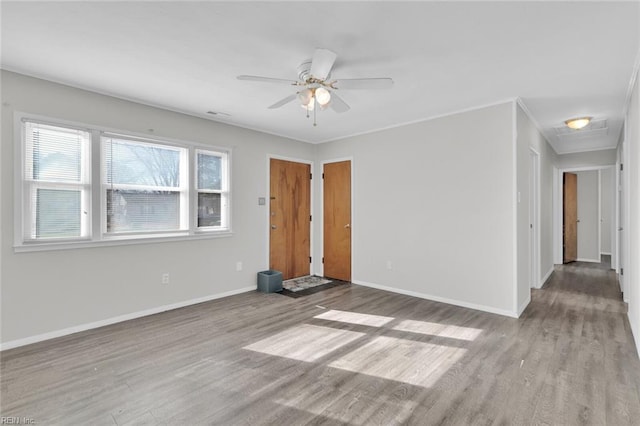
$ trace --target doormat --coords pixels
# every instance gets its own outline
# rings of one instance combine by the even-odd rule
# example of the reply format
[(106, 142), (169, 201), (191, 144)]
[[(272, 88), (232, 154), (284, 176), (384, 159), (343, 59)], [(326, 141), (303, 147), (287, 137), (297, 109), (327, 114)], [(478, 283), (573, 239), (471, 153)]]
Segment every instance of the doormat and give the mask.
[(322, 277), (314, 276), (306, 276), (287, 280), (283, 282), (283, 288), (293, 292), (297, 292), (328, 283), (332, 281), (326, 279)]
[(345, 282), (339, 281), (333, 281), (322, 277), (312, 276), (307, 276), (300, 278), (289, 280), (283, 282), (283, 289), (279, 294), (294, 298), (298, 298), (319, 292), (323, 290), (345, 284)]

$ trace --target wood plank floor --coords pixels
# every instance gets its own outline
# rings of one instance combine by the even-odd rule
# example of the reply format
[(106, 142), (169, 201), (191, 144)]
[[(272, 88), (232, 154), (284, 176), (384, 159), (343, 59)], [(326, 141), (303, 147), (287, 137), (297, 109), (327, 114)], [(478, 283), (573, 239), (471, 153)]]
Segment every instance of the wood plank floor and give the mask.
[(345, 285), (297, 299), (272, 294), (248, 293), (172, 311), (3, 352), (1, 362), (1, 416), (28, 417), (40, 424), (82, 425), (305, 424), (527, 425), (531, 424), (602, 425), (637, 425), (640, 418), (640, 366), (614, 273), (604, 265), (573, 264), (558, 267), (543, 289), (533, 291), (531, 304), (518, 320), (353, 285)]

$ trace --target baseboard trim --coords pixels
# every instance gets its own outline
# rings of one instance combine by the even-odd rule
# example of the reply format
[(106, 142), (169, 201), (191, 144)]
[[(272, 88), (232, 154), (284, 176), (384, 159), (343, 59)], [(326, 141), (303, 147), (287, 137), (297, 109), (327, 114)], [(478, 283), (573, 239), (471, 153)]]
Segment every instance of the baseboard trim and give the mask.
[(518, 312), (517, 310), (518, 315), (518, 319), (520, 316), (529, 304), (531, 301), (531, 292), (529, 289), (529, 293), (526, 300), (518, 307)]
[(631, 333), (635, 343), (637, 353), (640, 358), (640, 342), (638, 338), (638, 331), (640, 331), (635, 329), (635, 324), (632, 319), (629, 315), (629, 313), (627, 310), (627, 318), (630, 325)]
[(106, 319), (54, 331), (6, 342), (0, 344), (0, 352), (6, 350), (15, 348), (80, 332), (105, 326), (138, 318), (172, 310), (213, 300), (256, 290), (255, 285), (234, 290), (175, 303), (161, 306), (145, 310), (122, 315)]
[(357, 280), (352, 280), (352, 283), (363, 286), (410, 296), (448, 304), (490, 313), (515, 318), (519, 318), (516, 312), (505, 310), (483, 305), (470, 303), (453, 299), (446, 298), (413, 291), (396, 288), (373, 283)]
[(541, 280), (537, 288), (540, 289), (546, 282), (555, 270), (554, 265), (551, 266), (551, 267), (544, 276)]
[(595, 259), (581, 258), (577, 258), (576, 261), (584, 262), (588, 262), (599, 263), (602, 261), (599, 259)]

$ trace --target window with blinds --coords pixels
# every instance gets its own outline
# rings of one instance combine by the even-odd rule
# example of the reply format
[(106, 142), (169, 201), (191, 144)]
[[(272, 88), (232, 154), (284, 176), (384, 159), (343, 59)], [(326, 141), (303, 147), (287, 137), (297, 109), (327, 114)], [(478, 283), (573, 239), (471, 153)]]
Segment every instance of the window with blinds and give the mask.
[(16, 248), (42, 246), (67, 248), (74, 244), (111, 244), (118, 240), (132, 241), (147, 238), (200, 237), (230, 234), (229, 175), (230, 152), (222, 149), (209, 149), (202, 145), (175, 142), (107, 132), (102, 130), (69, 126), (53, 121), (42, 122), (22, 116), (18, 119), (22, 127), (22, 137), (17, 145), (22, 161), (22, 166), (16, 176), (22, 184), (21, 203), (16, 204)]
[(188, 228), (186, 209), (188, 201), (187, 169), (188, 149), (163, 145), (106, 135), (102, 139), (102, 150), (104, 161), (104, 173), (103, 182), (105, 202), (105, 233), (109, 234), (164, 231), (168, 232), (184, 230)]
[(197, 179), (196, 180), (197, 202), (197, 224), (198, 228), (203, 229), (226, 226), (227, 222), (226, 214), (228, 199), (228, 195), (226, 166), (227, 162), (225, 153), (200, 150), (196, 150)]
[(23, 200), (24, 204), (23, 225), (24, 239), (28, 241), (39, 240), (88, 238), (90, 233), (90, 188), (91, 182), (90, 135), (88, 131), (31, 122), (24, 122), (24, 183)]

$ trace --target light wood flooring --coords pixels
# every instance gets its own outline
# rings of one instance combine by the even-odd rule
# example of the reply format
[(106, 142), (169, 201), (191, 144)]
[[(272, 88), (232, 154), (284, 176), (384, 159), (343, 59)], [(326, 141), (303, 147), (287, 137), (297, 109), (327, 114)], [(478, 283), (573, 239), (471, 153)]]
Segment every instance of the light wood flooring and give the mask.
[(347, 284), (297, 299), (274, 294), (247, 293), (2, 352), (1, 364), (1, 416), (27, 417), (42, 425), (195, 425), (199, 424), (246, 425), (350, 424), (495, 425), (631, 425), (640, 422), (640, 365), (613, 270), (604, 265), (572, 264), (558, 267), (542, 290), (533, 290), (532, 301), (519, 320)]

